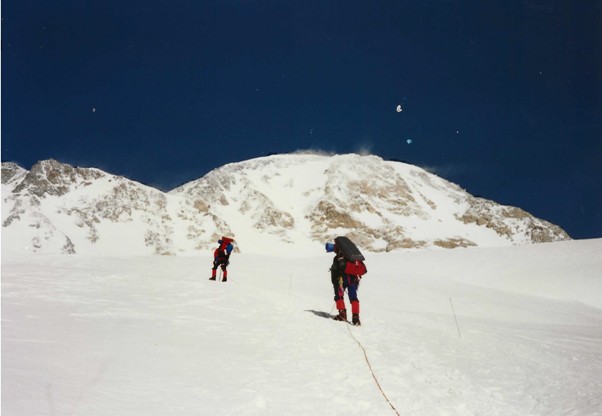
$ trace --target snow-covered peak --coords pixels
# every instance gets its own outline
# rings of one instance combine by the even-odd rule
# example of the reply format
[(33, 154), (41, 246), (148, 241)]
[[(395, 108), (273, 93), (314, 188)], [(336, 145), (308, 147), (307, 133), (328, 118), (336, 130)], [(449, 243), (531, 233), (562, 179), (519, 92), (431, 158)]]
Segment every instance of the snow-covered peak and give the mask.
[(49, 195), (61, 196), (76, 188), (89, 185), (94, 181), (107, 175), (98, 169), (73, 167), (67, 164), (63, 164), (55, 160), (50, 159), (36, 163), (15, 189), (14, 192), (20, 192), (24, 190), (39, 197), (43, 197)]
[(3, 189), (2, 202), (3, 251), (16, 252), (112, 254), (170, 254), (169, 235), (169, 215), (166, 211), (167, 203), (165, 195), (160, 191), (133, 181), (92, 168), (78, 168), (52, 160), (47, 160), (36, 163), (28, 173), (13, 178), (11, 188)]
[(567, 239), (567, 234), (553, 225), (537, 219), (517, 208), (501, 206), (493, 202), (473, 197), (458, 186), (415, 166), (399, 162), (385, 161), (377, 156), (345, 155), (288, 154), (269, 156), (226, 165), (210, 172), (204, 177), (173, 190), (171, 194), (205, 201), (207, 208), (219, 215), (230, 225), (242, 247), (276, 247), (283, 242), (300, 247), (331, 240), (338, 235), (348, 235), (368, 251), (388, 251), (401, 248), (513, 245), (539, 241), (553, 241)]
[(15, 163), (11, 162), (3, 162), (1, 169), (1, 184), (10, 187), (14, 187), (14, 184), (19, 183), (27, 173), (27, 171), (19, 166)]

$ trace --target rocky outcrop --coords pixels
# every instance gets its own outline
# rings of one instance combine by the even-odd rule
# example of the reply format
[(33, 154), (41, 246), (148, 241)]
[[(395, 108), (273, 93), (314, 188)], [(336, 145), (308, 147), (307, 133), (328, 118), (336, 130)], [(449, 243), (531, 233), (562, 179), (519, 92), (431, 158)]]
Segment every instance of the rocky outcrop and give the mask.
[(60, 163), (55, 160), (46, 160), (37, 163), (32, 168), (25, 176), (23, 180), (14, 188), (13, 193), (18, 193), (24, 190), (31, 194), (41, 198), (48, 195), (60, 196), (65, 194), (75, 187), (88, 186), (95, 180), (101, 177), (105, 174), (98, 170), (94, 169), (89, 169), (75, 168), (69, 165)]
[(1, 183), (4, 185), (9, 185), (17, 183), (27, 174), (27, 171), (16, 164), (11, 162), (3, 162), (1, 169)]
[(459, 219), (466, 224), (473, 224), (493, 230), (498, 234), (512, 240), (516, 239), (516, 236), (527, 236), (534, 243), (561, 241), (570, 239), (569, 235), (561, 228), (544, 220), (538, 219), (522, 209), (516, 207), (500, 205), (492, 201), (481, 198), (473, 197), (469, 197), (467, 200), (469, 207), (462, 215), (458, 215)]

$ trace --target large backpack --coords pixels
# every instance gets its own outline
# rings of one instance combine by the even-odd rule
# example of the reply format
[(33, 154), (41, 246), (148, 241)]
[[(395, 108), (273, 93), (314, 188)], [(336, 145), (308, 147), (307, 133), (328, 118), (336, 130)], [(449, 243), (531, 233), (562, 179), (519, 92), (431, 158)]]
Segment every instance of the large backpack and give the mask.
[(364, 261), (365, 258), (355, 244), (348, 238), (344, 236), (340, 236), (335, 238), (335, 245), (339, 252), (343, 254), (345, 258), (349, 261)]
[(367, 273), (367, 269), (364, 263), (365, 258), (355, 244), (348, 238), (344, 236), (335, 237), (335, 245), (338, 251), (345, 257), (346, 263), (344, 273), (351, 275), (361, 276)]

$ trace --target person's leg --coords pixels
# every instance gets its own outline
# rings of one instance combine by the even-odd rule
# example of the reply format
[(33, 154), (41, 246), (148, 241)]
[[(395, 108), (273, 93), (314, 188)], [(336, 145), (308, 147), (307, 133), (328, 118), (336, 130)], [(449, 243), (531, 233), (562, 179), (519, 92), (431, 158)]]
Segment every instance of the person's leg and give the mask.
[(336, 303), (336, 307), (338, 311), (338, 315), (334, 318), (335, 320), (346, 321), (347, 319), (346, 308), (344, 300), (344, 282), (342, 276), (337, 283), (333, 285), (334, 289), (335, 295), (334, 299)]
[(348, 286), (348, 294), (351, 305), (352, 317), (352, 323), (355, 325), (360, 325), (359, 312), (360, 314), (360, 304), (358, 299), (357, 294), (359, 279), (355, 280), (355, 277), (350, 277), (355, 281)]
[(216, 272), (218, 265), (216, 260), (214, 260), (211, 276), (209, 280), (216, 280)]
[(228, 271), (227, 270), (227, 265), (224, 263), (222, 263), (221, 266), (223, 273), (222, 278), (222, 282), (226, 282), (227, 280)]

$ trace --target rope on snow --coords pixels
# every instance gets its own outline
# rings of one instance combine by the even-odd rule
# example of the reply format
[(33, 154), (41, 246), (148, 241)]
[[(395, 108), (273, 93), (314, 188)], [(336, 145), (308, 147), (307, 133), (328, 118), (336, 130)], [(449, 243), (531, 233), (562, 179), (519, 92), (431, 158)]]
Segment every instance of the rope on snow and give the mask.
[[(373, 370), (366, 351), (362, 344), (358, 341), (351, 331), (349, 325), (347, 325), (348, 332), (351, 337), (358, 345), (362, 349), (364, 356), (365, 360), (368, 366), (370, 372), (379, 390), (386, 401), (392, 409), (396, 414), (397, 416), (401, 416), (397, 410), (388, 398), (381, 386)], [(347, 292), (346, 288), (344, 294)], [(332, 309), (331, 312), (332, 315)]]
[(397, 410), (388, 398), (381, 386), (373, 370), (366, 351), (362, 344), (357, 340), (351, 331), (348, 324), (347, 329), (349, 333), (352, 338), (359, 346), (362, 349), (364, 356), (366, 362), (373, 378), (379, 390), (386, 401), (395, 413), (399, 416), (401, 416)]

